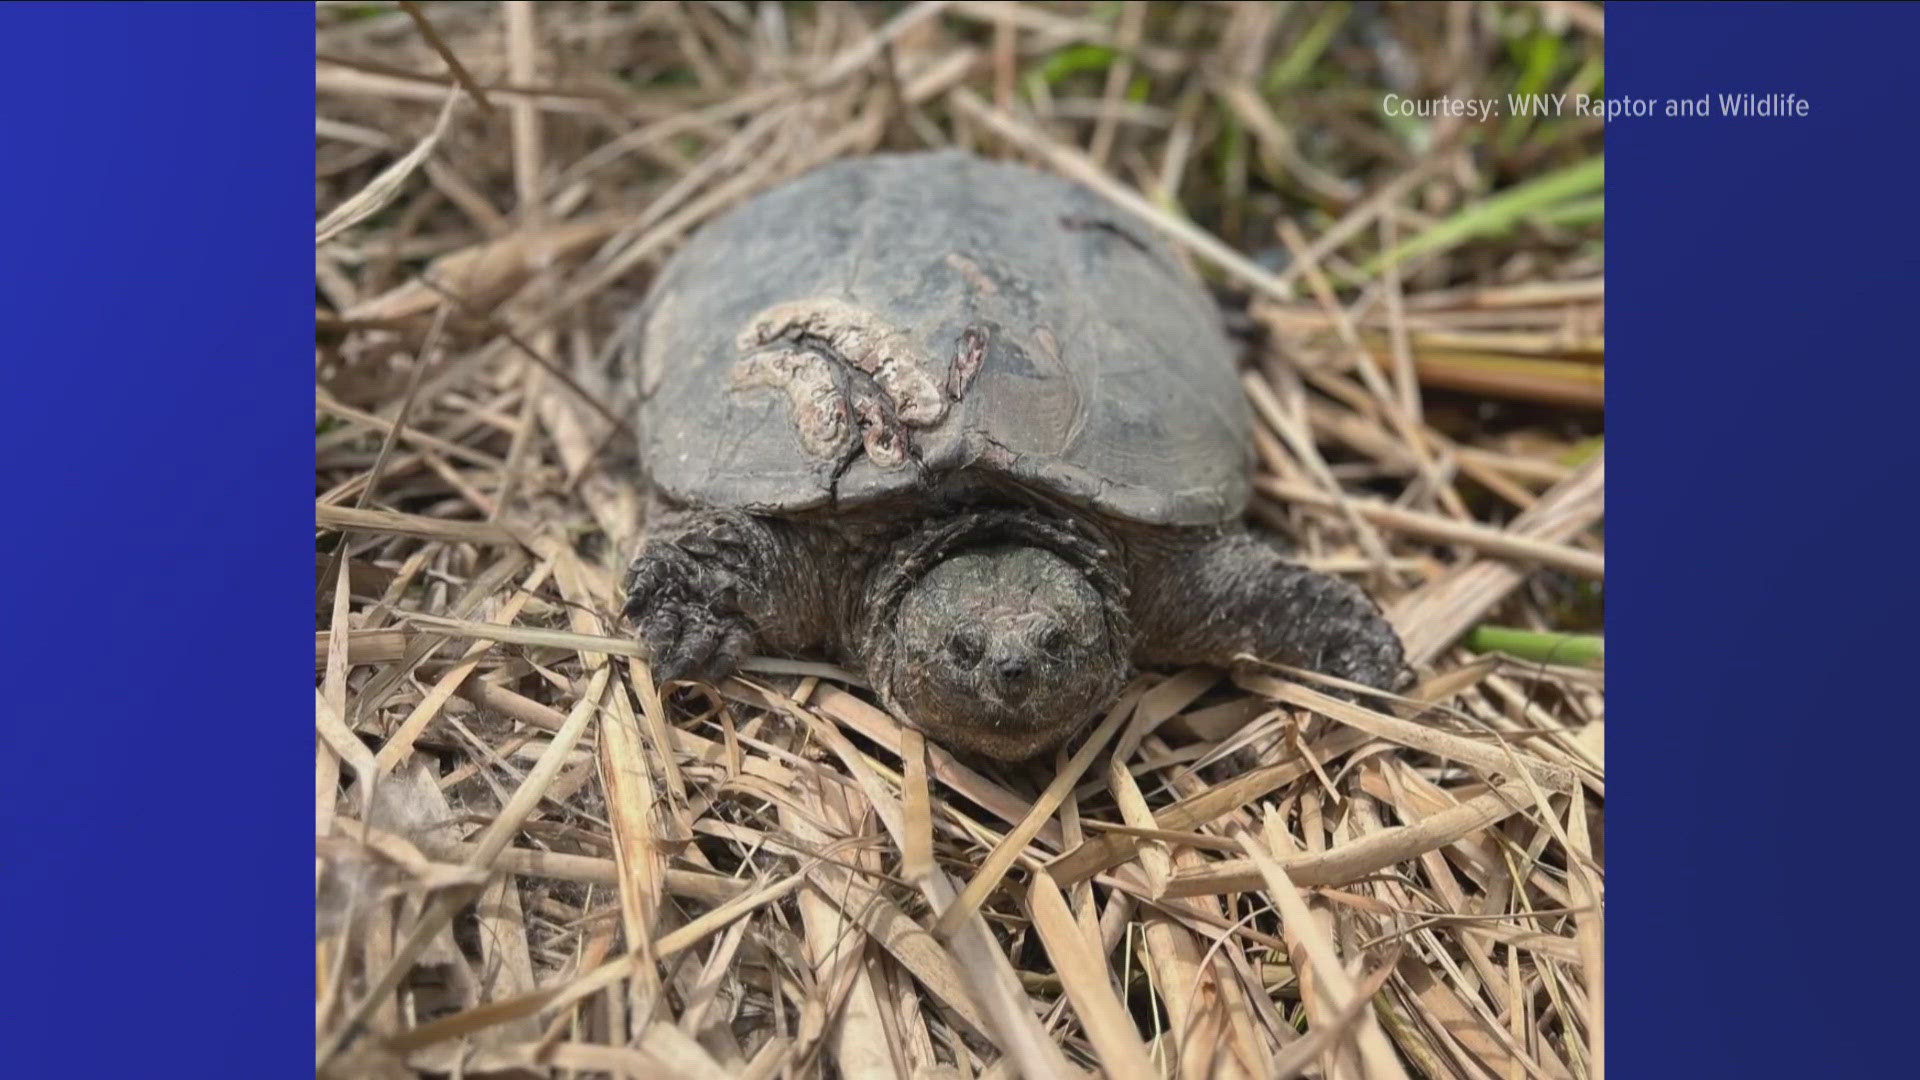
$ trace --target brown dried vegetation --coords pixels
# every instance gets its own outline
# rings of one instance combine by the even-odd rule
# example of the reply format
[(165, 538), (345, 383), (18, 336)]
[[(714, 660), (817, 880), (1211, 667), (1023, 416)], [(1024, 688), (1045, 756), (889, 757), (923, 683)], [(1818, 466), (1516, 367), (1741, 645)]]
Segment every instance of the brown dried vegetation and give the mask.
[[(1596, 93), (1603, 32), (1596, 4), (585, 3), (321, 4), (317, 32), (317, 1062), (327, 1076), (1050, 1076), (1599, 1077), (1603, 1072), (1603, 684), (1598, 668), (1466, 651), (1477, 628), (1597, 632), (1604, 458), (1597, 448), (1603, 343), (1597, 128), (1573, 119), (1390, 122), (1380, 94), (1491, 96), (1523, 88)], [(831, 157), (949, 143), (1024, 159), (1087, 182), (1178, 242), (1213, 284), (1244, 347), (1261, 470), (1254, 513), (1322, 566), (1354, 575), (1384, 599), (1424, 677), (1410, 699), (1348, 705), (1308, 674), (1266, 667), (1150, 673), (1057, 761), (992, 771), (953, 758), (877, 708), (854, 677), (823, 664), (765, 658), (722, 686), (657, 686), (617, 619), (619, 570), (644, 527), (625, 425), (592, 373), (663, 256), (713, 214)], [(1223, 777), (1215, 764), (1251, 747), (1265, 765)]]

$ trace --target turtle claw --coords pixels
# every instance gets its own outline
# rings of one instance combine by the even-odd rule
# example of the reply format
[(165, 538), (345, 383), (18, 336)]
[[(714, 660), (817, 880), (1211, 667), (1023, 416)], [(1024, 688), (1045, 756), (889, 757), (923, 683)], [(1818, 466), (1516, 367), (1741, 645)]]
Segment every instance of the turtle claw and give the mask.
[(683, 679), (717, 680), (730, 674), (751, 649), (754, 631), (739, 602), (751, 590), (747, 548), (735, 524), (722, 519), (707, 531), (693, 531), (651, 542), (627, 572), (624, 612), (633, 623), (649, 657), (656, 679), (663, 683)]
[(647, 647), (655, 678), (661, 683), (685, 680), (716, 681), (731, 673), (747, 651), (750, 634), (740, 618), (697, 608), (669, 606), (655, 611), (640, 627), (640, 637)]

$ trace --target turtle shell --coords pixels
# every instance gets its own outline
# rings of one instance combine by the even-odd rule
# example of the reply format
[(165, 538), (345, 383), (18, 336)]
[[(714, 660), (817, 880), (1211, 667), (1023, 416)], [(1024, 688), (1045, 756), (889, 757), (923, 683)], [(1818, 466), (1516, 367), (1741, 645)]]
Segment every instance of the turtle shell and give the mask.
[(701, 230), (669, 261), (637, 316), (624, 356), (639, 390), (641, 461), (662, 493), (684, 504), (788, 513), (934, 490), (960, 476), (984, 475), (1122, 518), (1166, 526), (1217, 523), (1241, 514), (1249, 493), (1250, 420), (1217, 310), (1197, 280), (1167, 246), (1081, 185), (1026, 168), (949, 151), (852, 159), (828, 165), (756, 198)]

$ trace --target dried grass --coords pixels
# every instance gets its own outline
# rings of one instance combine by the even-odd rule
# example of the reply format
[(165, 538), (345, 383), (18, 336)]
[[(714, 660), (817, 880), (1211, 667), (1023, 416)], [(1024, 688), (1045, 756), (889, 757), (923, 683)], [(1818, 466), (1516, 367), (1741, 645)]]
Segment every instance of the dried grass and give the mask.
[[(1567, 119), (1389, 123), (1378, 97), (1575, 90), (1597, 78), (1603, 31), (1597, 4), (656, 4), (321, 4), (318, 17), (317, 244), (316, 1046), (326, 1076), (1043, 1076), (1598, 1077), (1603, 1074), (1603, 678), (1599, 671), (1469, 654), (1460, 643), (1478, 626), (1597, 633), (1605, 457), (1597, 448), (1604, 348), (1598, 128)], [(761, 658), (721, 686), (658, 686), (617, 620), (619, 569), (644, 528), (620, 401), (591, 376), (663, 256), (713, 214), (831, 157), (949, 144), (1031, 161), (1090, 183), (1193, 256), (1244, 343), (1261, 467), (1254, 517), (1382, 596), (1422, 670), (1408, 698), (1349, 705), (1312, 674), (1268, 667), (1144, 674), (1099, 727), (1050, 764), (988, 769), (929, 744), (876, 706), (856, 677), (818, 660)], [(1265, 764), (1223, 777), (1242, 750)]]

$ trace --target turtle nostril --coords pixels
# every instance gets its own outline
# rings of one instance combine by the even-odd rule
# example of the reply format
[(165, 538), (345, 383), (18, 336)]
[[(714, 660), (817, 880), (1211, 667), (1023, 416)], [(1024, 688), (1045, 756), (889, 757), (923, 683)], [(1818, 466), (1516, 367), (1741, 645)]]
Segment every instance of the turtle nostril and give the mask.
[(1026, 659), (1016, 657), (1002, 659), (997, 666), (998, 675), (1003, 684), (1015, 684), (1025, 679), (1029, 669)]

